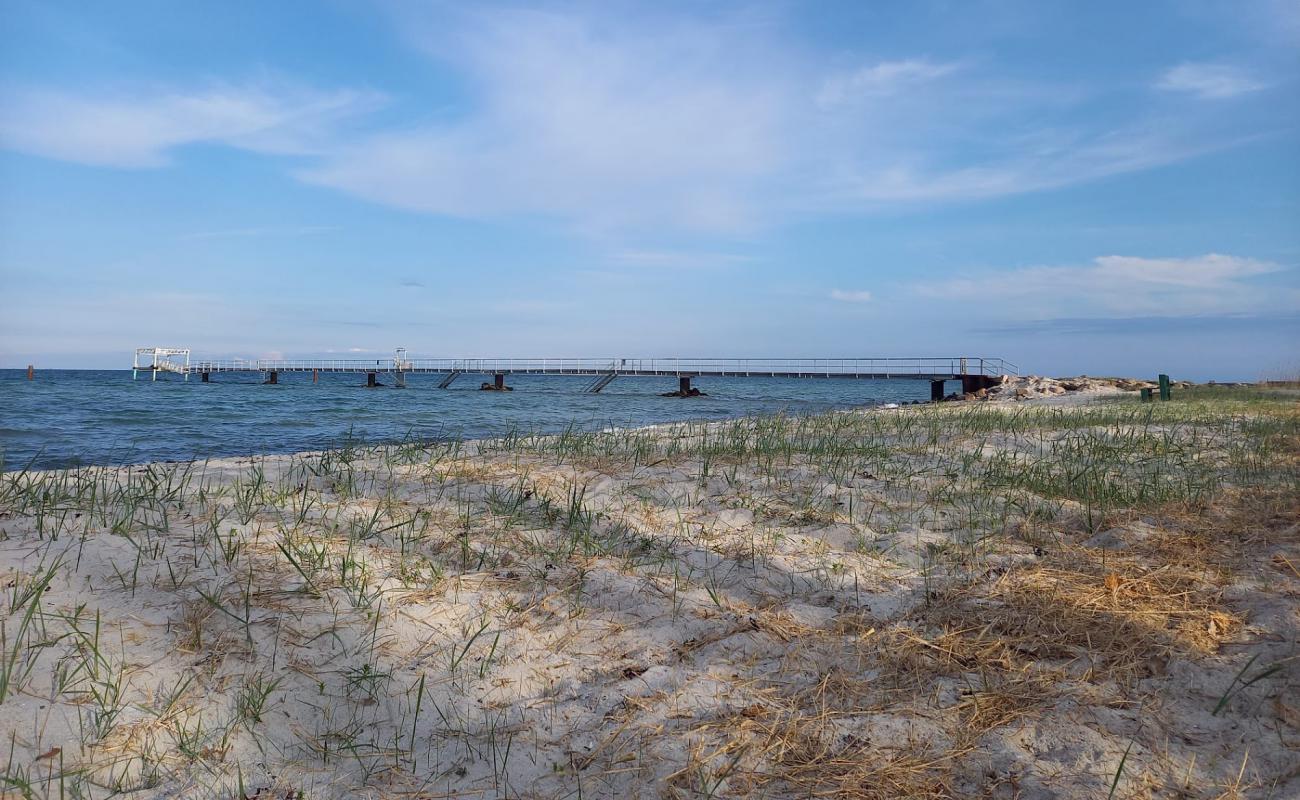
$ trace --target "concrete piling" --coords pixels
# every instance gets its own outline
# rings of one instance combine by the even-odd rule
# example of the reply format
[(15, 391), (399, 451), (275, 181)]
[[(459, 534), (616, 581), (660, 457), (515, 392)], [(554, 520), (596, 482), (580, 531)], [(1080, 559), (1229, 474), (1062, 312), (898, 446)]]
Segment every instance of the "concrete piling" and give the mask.
[(692, 387), (692, 376), (688, 375), (678, 375), (679, 387), (677, 391), (664, 393), (660, 396), (669, 397), (701, 397), (706, 395), (697, 388)]
[(206, 371), (201, 373), (201, 382), (207, 383), (210, 382), (210, 373)]
[(377, 386), (377, 374), (373, 372), (367, 372), (367, 387), (373, 388)]
[(962, 385), (962, 390), (963, 394), (971, 394), (997, 385), (1000, 379), (996, 377), (982, 374), (962, 374), (960, 378)]
[(313, 384), (319, 384), (319, 369), (313, 369)]
[(270, 371), (266, 383), (273, 385), (278, 384), (278, 371)]
[(930, 395), (931, 402), (937, 402), (943, 400), (946, 382), (943, 380), (932, 380), (930, 383), (931, 390)]
[(505, 386), (505, 374), (498, 373), (494, 375), (494, 389), (498, 391), (504, 390)]

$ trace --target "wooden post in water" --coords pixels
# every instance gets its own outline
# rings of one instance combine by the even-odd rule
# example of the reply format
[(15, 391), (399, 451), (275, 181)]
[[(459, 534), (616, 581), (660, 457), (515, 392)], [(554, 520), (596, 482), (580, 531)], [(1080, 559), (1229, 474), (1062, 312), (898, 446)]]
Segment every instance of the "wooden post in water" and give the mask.
[(26, 378), (30, 381), (34, 380), (34, 365), (30, 364), (27, 367)]
[(319, 380), (319, 369), (313, 369), (313, 384), (318, 384)]

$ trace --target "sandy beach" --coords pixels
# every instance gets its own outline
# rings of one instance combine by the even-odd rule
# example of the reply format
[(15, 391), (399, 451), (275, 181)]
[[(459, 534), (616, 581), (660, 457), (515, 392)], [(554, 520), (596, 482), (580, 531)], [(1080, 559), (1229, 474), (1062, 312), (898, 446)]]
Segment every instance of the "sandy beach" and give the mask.
[(0, 734), (6, 747), (2, 797), (276, 798), (609, 797), (1288, 797), (1300, 794), (1300, 416), (1294, 395), (1227, 387), (1180, 391), (1172, 403), (1139, 404), (1135, 392), (1093, 388), (973, 402), (468, 442), (414, 443), (296, 455), (0, 474)]

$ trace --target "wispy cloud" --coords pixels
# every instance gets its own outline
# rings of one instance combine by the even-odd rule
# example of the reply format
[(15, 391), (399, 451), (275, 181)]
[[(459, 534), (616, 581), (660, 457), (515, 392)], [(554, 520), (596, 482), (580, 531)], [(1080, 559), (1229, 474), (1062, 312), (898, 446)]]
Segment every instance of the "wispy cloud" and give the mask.
[(878, 168), (838, 185), (832, 203), (861, 210), (898, 205), (987, 199), (1062, 188), (1179, 162), (1253, 141), (1257, 136), (1208, 136), (1172, 121), (1167, 125), (1144, 124), (1096, 130), (1065, 129), (1037, 131), (1017, 137), (1009, 136), (987, 147), (985, 157), (961, 166), (947, 166), (941, 162), (955, 159), (929, 159), (898, 154), (895, 164), (877, 158)]
[(1283, 271), (1281, 264), (1216, 253), (1197, 257), (1157, 259), (1125, 256), (1105, 256), (1081, 266), (1041, 266), (987, 273), (977, 276), (919, 284), (914, 287), (921, 296), (980, 302), (987, 309), (1009, 310), (1021, 319), (1070, 319), (1095, 316), (1131, 316), (1144, 315), (1168, 317), (1203, 315), (1253, 314), (1293, 310), (1300, 302), (1300, 291), (1292, 288), (1263, 285), (1255, 279)]
[(837, 74), (826, 79), (817, 95), (818, 104), (824, 107), (831, 107), (857, 99), (885, 97), (945, 76), (957, 71), (961, 65), (955, 62), (938, 63), (925, 59), (909, 59), (894, 61), (885, 61), (859, 68), (846, 74)]
[(382, 99), (374, 93), (345, 90), (322, 92), (287, 85), (253, 84), (245, 85), (217, 85), (188, 90), (154, 87), (120, 88), (116, 91), (64, 90), (6, 87), (0, 90), (0, 146), (41, 156), (93, 165), (130, 168), (157, 167), (170, 163), (173, 149), (195, 143), (216, 143), (257, 152), (298, 155), (317, 154), (327, 147), (338, 122), (348, 116), (375, 109)]
[[(457, 218), (536, 218), (599, 236), (628, 230), (743, 235), (803, 216), (972, 200), (1054, 189), (1176, 162), (1247, 141), (1254, 131), (1203, 126), (1197, 119), (1086, 114), (1078, 87), (1015, 79), (985, 62), (954, 57), (849, 58), (810, 50), (787, 38), (781, 25), (749, 25), (743, 11), (696, 16), (659, 12), (613, 13), (599, 6), (540, 11), (465, 6), (433, 14), (413, 6), (397, 6), (398, 29), (465, 86), (466, 102), (434, 116), (407, 97), (396, 113), (372, 114), (386, 99), (376, 92), (344, 88), (312, 89), (290, 81), (218, 84), (185, 88), (145, 86), (104, 90), (0, 89), (0, 146), (53, 158), (112, 167), (155, 167), (167, 164), (183, 146), (203, 142), (295, 158), (284, 165), (303, 181), (392, 207)], [(1253, 76), (1219, 65), (1183, 64), (1163, 76), (1161, 88), (1224, 98), (1262, 86)], [(658, 266), (725, 261), (726, 256), (677, 256), (653, 247), (614, 260)]]
[(837, 301), (852, 303), (863, 303), (870, 302), (873, 296), (871, 292), (862, 290), (843, 290), (836, 288), (829, 293), (830, 298)]
[(743, 233), (804, 214), (868, 212), (884, 206), (959, 201), (1046, 190), (1160, 166), (1238, 144), (1242, 136), (1203, 130), (1192, 120), (1082, 115), (1079, 88), (1020, 81), (982, 71), (975, 62), (917, 57), (865, 62), (849, 69), (780, 38), (777, 27), (759, 27), (736, 37), (736, 20), (626, 17), (587, 12), (470, 12), (434, 20), (413, 11), (401, 17), (402, 28), (472, 85), (477, 102), (457, 120), (363, 137), (299, 173), (304, 180), (401, 208), (464, 217), (536, 216), (560, 220), (589, 231), (679, 229), (712, 233)]
[(1207, 99), (1225, 99), (1262, 90), (1268, 85), (1257, 79), (1244, 69), (1224, 64), (1187, 62), (1178, 65), (1167, 71), (1156, 83), (1157, 88), (1168, 91), (1189, 93)]
[(702, 25), (679, 25), (669, 34), (611, 20), (544, 12), (500, 11), (464, 14), (457, 29), (447, 32), (444, 19), (417, 18), (408, 27), (425, 29), (432, 54), (452, 62), (476, 90), (475, 111), (454, 123), (409, 128), (360, 140), (300, 174), (306, 181), (334, 187), (389, 205), (434, 213), (475, 217), (526, 213), (574, 220), (591, 229), (660, 224), (710, 230), (745, 228), (754, 219), (752, 189), (781, 168), (789, 117), (780, 71), (761, 67), (761, 46), (740, 46), (724, 30)]

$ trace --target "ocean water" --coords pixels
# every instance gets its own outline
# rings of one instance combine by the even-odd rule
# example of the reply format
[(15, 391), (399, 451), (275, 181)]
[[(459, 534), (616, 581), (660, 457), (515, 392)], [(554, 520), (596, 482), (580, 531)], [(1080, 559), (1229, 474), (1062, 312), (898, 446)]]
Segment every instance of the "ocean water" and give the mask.
[(438, 389), (438, 375), (408, 376), (406, 388), (365, 388), (365, 375), (322, 375), (315, 385), (309, 373), (280, 373), (278, 385), (261, 385), (259, 375), (218, 374), (206, 385), (193, 375), (187, 383), (175, 374), (133, 381), (130, 371), (38, 370), (30, 383), (22, 370), (0, 370), (0, 457), (3, 470), (149, 462), (325, 449), (351, 438), (374, 443), (410, 438), (483, 438), (518, 430), (555, 433), (571, 425), (587, 429), (692, 420), (712, 420), (775, 412), (806, 413), (841, 408), (929, 399), (929, 382), (922, 380), (707, 378), (694, 380), (707, 397), (669, 398), (659, 394), (677, 389), (675, 378), (620, 378), (595, 395), (583, 391), (590, 377), (515, 375), (506, 380), (516, 390), (506, 393), (478, 391), (485, 376), (463, 375), (449, 389)]

